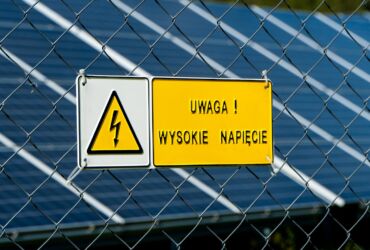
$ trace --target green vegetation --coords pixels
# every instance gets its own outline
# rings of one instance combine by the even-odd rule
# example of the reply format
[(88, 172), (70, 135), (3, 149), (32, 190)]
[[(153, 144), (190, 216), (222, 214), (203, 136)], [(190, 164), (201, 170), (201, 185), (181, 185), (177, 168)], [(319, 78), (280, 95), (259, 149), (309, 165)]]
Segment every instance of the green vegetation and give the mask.
[[(290, 8), (294, 10), (298, 10), (313, 11), (317, 9), (321, 12), (334, 12), (336, 13), (340, 12), (349, 13), (356, 11), (370, 11), (370, 0), (284, 0), (280, 1), (274, 0), (239, 0), (238, 4), (247, 4), (249, 5), (254, 4), (260, 6), (273, 7), (278, 6), (278, 8), (283, 8), (285, 9)], [(237, 0), (214, 0), (220, 2), (226, 2), (233, 3)]]

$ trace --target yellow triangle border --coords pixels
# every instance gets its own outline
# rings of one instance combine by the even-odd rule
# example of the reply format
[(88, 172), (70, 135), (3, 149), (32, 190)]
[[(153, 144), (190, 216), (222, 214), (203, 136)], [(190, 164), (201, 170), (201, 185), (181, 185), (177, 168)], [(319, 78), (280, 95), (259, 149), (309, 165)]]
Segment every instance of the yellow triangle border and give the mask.
[[(112, 91), (112, 93), (106, 105), (101, 118), (95, 131), (91, 141), (89, 144), (87, 151), (88, 154), (142, 154), (143, 150), (134, 130), (123, 107), (116, 91)], [(99, 132), (108, 112), (108, 109), (113, 101), (114, 97), (117, 99), (118, 104), (120, 107), (132, 134), (139, 148), (140, 149), (132, 150), (92, 150), (92, 148), (95, 142)]]

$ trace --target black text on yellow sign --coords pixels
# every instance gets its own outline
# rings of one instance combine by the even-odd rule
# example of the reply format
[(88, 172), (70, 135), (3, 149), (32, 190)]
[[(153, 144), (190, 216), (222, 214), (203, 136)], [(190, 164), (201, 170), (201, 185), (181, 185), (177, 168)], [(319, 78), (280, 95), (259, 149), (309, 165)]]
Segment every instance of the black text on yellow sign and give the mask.
[(154, 78), (152, 82), (153, 106), (153, 142), (154, 166), (215, 165), (270, 164), (273, 160), (272, 113), (272, 86), (270, 82), (254, 80), (219, 80)]

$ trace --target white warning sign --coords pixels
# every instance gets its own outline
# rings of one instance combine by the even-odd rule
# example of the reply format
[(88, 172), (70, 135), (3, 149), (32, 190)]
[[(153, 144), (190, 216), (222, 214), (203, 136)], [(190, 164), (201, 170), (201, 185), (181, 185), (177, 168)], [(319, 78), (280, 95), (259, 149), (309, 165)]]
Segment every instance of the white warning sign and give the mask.
[(77, 87), (78, 103), (77, 107), (78, 121), (78, 163), (81, 168), (132, 167), (149, 166), (150, 149), (149, 144), (149, 81), (145, 78), (136, 78), (100, 76), (79, 76), (77, 79)]

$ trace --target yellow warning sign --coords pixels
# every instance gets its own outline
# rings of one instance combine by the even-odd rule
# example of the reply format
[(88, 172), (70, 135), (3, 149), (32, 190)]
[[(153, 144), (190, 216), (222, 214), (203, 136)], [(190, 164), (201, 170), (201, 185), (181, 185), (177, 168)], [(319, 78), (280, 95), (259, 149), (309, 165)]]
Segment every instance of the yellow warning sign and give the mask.
[(143, 151), (141, 146), (119, 99), (117, 94), (114, 90), (110, 97), (100, 120), (87, 150), (88, 154), (141, 154)]
[(273, 160), (272, 111), (272, 82), (255, 80), (197, 79), (184, 79), (154, 78), (152, 83), (153, 99), (153, 142), (154, 166), (216, 165), (263, 164), (270, 164)]

